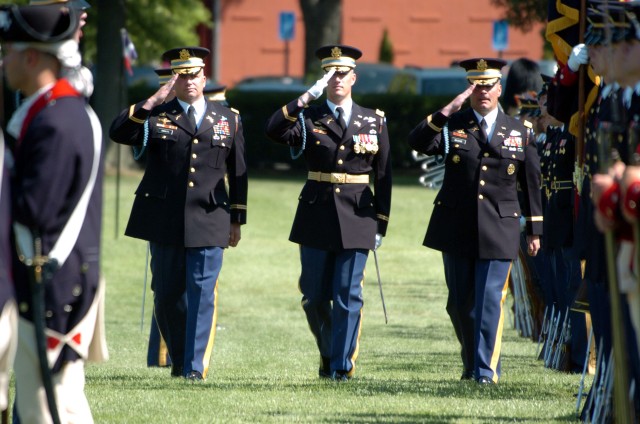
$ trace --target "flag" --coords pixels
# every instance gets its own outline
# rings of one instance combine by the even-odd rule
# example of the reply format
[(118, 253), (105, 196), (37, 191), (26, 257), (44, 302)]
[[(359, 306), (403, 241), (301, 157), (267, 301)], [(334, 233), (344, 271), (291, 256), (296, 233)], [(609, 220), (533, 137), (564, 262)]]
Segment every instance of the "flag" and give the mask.
[(573, 47), (579, 42), (580, 14), (580, 0), (548, 0), (548, 16), (545, 37), (550, 44), (558, 61), (565, 65)]
[(133, 75), (132, 64), (137, 60), (138, 56), (134, 45), (130, 38), (129, 38), (127, 30), (125, 28), (121, 28), (121, 33), (123, 57), (124, 65), (130, 75)]
[[(545, 36), (547, 40), (551, 45), (557, 60), (562, 66), (566, 66), (573, 47), (579, 43), (584, 38), (584, 34), (580, 34), (580, 19), (587, 19), (580, 16), (581, 2), (587, 0), (548, 0), (548, 15)], [(594, 103), (597, 97), (600, 78), (594, 72), (591, 66), (587, 65), (586, 70), (585, 93), (585, 99), (584, 110), (588, 111)], [(569, 125), (569, 132), (577, 137), (581, 123), (578, 111), (580, 106), (576, 104), (565, 109), (566, 104), (557, 106), (570, 116)]]

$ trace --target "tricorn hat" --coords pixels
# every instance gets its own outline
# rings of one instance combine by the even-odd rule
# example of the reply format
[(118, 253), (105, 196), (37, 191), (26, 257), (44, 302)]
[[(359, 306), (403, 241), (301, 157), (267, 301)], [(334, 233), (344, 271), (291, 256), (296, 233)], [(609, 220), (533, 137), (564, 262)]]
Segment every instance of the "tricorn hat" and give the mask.
[(83, 0), (30, 0), (29, 5), (37, 6), (42, 5), (60, 4), (64, 4), (71, 7), (82, 10), (87, 9), (91, 7), (87, 1)]
[(55, 43), (71, 39), (77, 30), (79, 23), (78, 14), (74, 9), (56, 4), (43, 6), (19, 6), (13, 5), (0, 7), (0, 40), (7, 42), (46, 43)]

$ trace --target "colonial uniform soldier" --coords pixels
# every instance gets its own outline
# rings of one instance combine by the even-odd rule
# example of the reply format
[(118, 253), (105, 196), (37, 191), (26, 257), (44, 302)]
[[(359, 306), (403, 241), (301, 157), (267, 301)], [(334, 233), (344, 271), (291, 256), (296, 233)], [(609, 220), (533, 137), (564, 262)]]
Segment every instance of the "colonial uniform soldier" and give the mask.
[[(53, 415), (58, 415), (61, 422), (93, 422), (84, 390), (84, 363), (93, 352), (91, 343), (99, 336), (102, 294), (99, 269), (102, 210), (102, 134), (98, 118), (88, 106), (85, 97), (59, 76), (63, 67), (80, 61), (77, 43), (72, 38), (78, 28), (79, 16), (74, 8), (52, 5), (48, 6), (12, 6), (0, 10), (5, 25), (0, 34), (3, 45), (3, 66), (9, 87), (22, 92), (26, 98), (8, 123), (7, 131), (16, 141), (12, 187), (13, 217), (19, 254), (14, 255), (14, 276), (19, 313), (19, 341), (15, 364), (17, 414), (22, 422), (50, 422)], [(105, 353), (103, 344), (98, 354)], [(41, 278), (42, 284), (33, 283)]]
[[(306, 92), (274, 113), (267, 122), (266, 133), (272, 140), (301, 150), (308, 168), (308, 179), (300, 194), (298, 207), (290, 236), (292, 242), (300, 244), (301, 272), (299, 283), (302, 294), (302, 304), (311, 330), (316, 339), (321, 358), (319, 375), (341, 381), (347, 380), (353, 376), (359, 348), (364, 270), (369, 250), (376, 248), (387, 229), (391, 199), (391, 167), (387, 126), (383, 111), (364, 108), (351, 100), (351, 89), (356, 80), (356, 60), (363, 54), (357, 48), (341, 45), (319, 47), (316, 54), (326, 75)], [(307, 107), (308, 101), (319, 98), (327, 85), (327, 101)], [(373, 176), (373, 193), (369, 186), (371, 172)]]
[[(117, 143), (141, 146), (148, 130), (147, 166), (136, 195), (125, 235), (150, 241), (152, 280), (155, 316), (161, 333), (166, 341), (172, 361), (172, 375), (198, 381), (206, 378), (216, 329), (217, 280), (221, 269), (224, 249), (239, 244), (240, 226), (246, 222), (247, 174), (243, 133), (239, 112), (204, 99), (203, 90), (206, 82), (203, 59), (210, 51), (197, 47), (182, 47), (165, 52), (162, 58), (168, 58), (175, 75), (151, 97), (124, 110), (112, 123), (110, 137)], [(168, 102), (163, 102), (173, 89), (178, 97)], [(186, 294), (188, 308), (184, 311), (182, 296)]]
[[(416, 151), (430, 155), (445, 155), (445, 176), (442, 187), (436, 198), (424, 245), (442, 252), (449, 295), (447, 309), (462, 349), (463, 379), (475, 378), (479, 384), (496, 384), (500, 375), (500, 351), (506, 288), (512, 261), (517, 257), (519, 249), (521, 214), (526, 217), (527, 246), (529, 255), (536, 255), (539, 248), (539, 237), (542, 232), (542, 213), (540, 203), (540, 168), (535, 142), (528, 139), (528, 128), (521, 122), (504, 114), (498, 107), (498, 98), (501, 94), (500, 71), (505, 64), (501, 59), (468, 59), (459, 64), (466, 69), (470, 86), (445, 107), (419, 123), (409, 135), (409, 144)], [(471, 108), (459, 111), (467, 97), (471, 102)], [(522, 191), (523, 206), (519, 205), (517, 189), (518, 183)]]

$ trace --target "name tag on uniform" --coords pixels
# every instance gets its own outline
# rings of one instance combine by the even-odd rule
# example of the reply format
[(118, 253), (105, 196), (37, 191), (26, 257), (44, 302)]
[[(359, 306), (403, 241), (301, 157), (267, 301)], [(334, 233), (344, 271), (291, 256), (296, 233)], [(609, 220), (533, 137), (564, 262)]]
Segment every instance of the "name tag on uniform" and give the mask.
[(172, 129), (162, 128), (158, 128), (157, 131), (159, 134), (168, 135), (174, 134)]
[(463, 145), (465, 145), (467, 140), (466, 141), (466, 138), (455, 137), (456, 136), (452, 137), (452, 142), (455, 143)]

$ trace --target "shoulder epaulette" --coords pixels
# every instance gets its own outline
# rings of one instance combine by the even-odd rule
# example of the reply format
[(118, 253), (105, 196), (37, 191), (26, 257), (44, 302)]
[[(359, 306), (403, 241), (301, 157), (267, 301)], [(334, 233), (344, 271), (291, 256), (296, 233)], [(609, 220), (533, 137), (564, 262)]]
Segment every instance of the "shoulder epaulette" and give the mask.
[(233, 108), (230, 108), (231, 111), (237, 114), (241, 114), (240, 113), (237, 109)]
[(523, 123), (524, 126), (530, 129), (534, 128), (533, 127), (533, 124), (530, 122), (526, 120), (524, 120)]
[(379, 116), (383, 117), (385, 116), (385, 112), (381, 110), (377, 109), (376, 109), (375, 113)]

